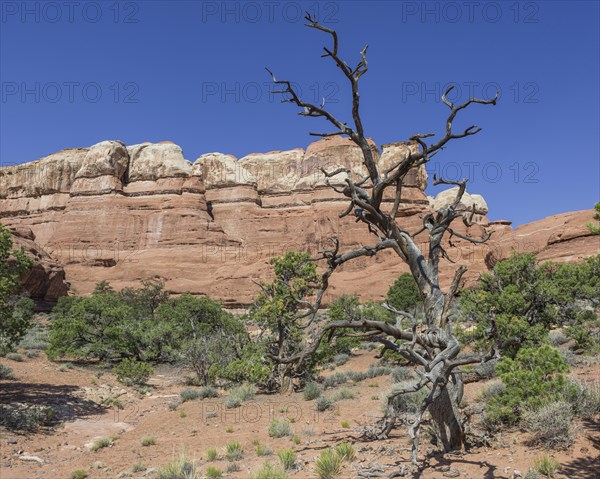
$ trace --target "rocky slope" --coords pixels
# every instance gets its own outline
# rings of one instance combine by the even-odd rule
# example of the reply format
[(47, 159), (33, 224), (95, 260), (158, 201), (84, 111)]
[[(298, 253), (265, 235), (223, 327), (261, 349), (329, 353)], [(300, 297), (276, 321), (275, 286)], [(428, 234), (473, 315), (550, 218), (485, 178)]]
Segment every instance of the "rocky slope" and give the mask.
[[(349, 140), (333, 137), (316, 142), (303, 149), (254, 154), (241, 158), (219, 153), (203, 154), (193, 163), (185, 159), (181, 148), (169, 142), (128, 146), (116, 141), (104, 141), (89, 148), (67, 149), (30, 163), (0, 169), (0, 221), (12, 228), (30, 228), (39, 247), (64, 266), (68, 280), (79, 293), (89, 293), (97, 282), (106, 278), (118, 289), (156, 275), (165, 278), (168, 288), (176, 293), (189, 292), (221, 298), (231, 307), (248, 304), (258, 290), (253, 280), (268, 278), (270, 258), (291, 250), (305, 250), (315, 253), (333, 235), (339, 236), (345, 249), (375, 242), (373, 237), (352, 217), (338, 218), (347, 205), (343, 197), (325, 185), (320, 168), (330, 170), (343, 165), (357, 175), (364, 174), (359, 150)], [(510, 255), (512, 249), (537, 252), (542, 259), (574, 261), (600, 252), (600, 238), (589, 236), (585, 223), (593, 216), (590, 210), (559, 215), (512, 230), (508, 221), (489, 222), (485, 200), (478, 195), (466, 195), (463, 203), (476, 206), (475, 224), (469, 228), (457, 223), (456, 230), (480, 238), (493, 231), (493, 241), (486, 245), (475, 245), (459, 240), (448, 251), (455, 264), (445, 263), (442, 270), (443, 283), (449, 282), (458, 263), (468, 265), (471, 281), (497, 259)], [(394, 278), (407, 269), (389, 253), (348, 263), (333, 278), (329, 297), (347, 293), (373, 299), (381, 298)], [(447, 190), (430, 199), (424, 193), (428, 178), (424, 167), (413, 171), (404, 192), (399, 216), (409, 230), (418, 230), (431, 207), (445, 204), (453, 194)], [(395, 143), (378, 147), (372, 144), (381, 165), (389, 165), (402, 156), (410, 145)], [(333, 182), (343, 182), (341, 174)]]

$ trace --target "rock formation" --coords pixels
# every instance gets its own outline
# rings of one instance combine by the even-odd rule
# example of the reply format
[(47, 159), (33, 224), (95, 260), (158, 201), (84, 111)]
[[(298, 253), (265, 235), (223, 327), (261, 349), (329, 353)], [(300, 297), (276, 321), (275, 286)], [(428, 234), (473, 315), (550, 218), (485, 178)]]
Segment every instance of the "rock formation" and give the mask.
[(19, 226), (11, 228), (13, 245), (13, 249), (18, 249), (23, 248), (26, 254), (32, 261), (32, 266), (29, 270), (21, 279), (23, 285), (32, 298), (36, 299), (39, 309), (45, 309), (55, 302), (59, 297), (64, 296), (68, 293), (69, 285), (65, 280), (65, 272), (62, 266), (40, 247), (35, 241), (35, 237), (32, 231), (28, 227)]
[[(117, 288), (134, 285), (140, 280), (160, 275), (174, 293), (190, 292), (220, 298), (231, 308), (249, 304), (259, 289), (252, 280), (266, 279), (270, 273), (269, 259), (295, 249), (316, 253), (332, 235), (338, 235), (345, 249), (375, 242), (365, 226), (351, 215), (340, 220), (338, 214), (348, 206), (344, 198), (327, 186), (321, 168), (330, 171), (343, 165), (354, 176), (365, 175), (359, 149), (347, 139), (332, 137), (310, 144), (307, 148), (248, 155), (240, 159), (221, 153), (206, 153), (193, 162), (186, 160), (180, 147), (170, 142), (140, 144), (127, 147), (119, 141), (104, 141), (89, 148), (67, 149), (30, 163), (0, 169), (0, 221), (12, 228), (31, 228), (36, 244), (65, 268), (68, 280), (79, 293), (89, 293), (99, 280), (108, 280)], [(455, 225), (456, 231), (480, 238), (494, 231), (489, 245), (473, 245), (455, 237), (448, 253), (456, 264), (446, 263), (441, 270), (443, 283), (448, 283), (458, 264), (467, 264), (471, 281), (495, 261), (510, 254), (513, 248), (539, 253), (540, 258), (574, 261), (599, 252), (598, 237), (590, 237), (584, 225), (593, 215), (588, 211), (560, 215), (512, 230), (508, 221), (491, 222), (486, 217), (488, 206), (480, 195), (466, 195), (462, 201), (467, 208), (476, 205), (473, 226)], [(343, 293), (360, 295), (364, 299), (381, 299), (394, 279), (407, 268), (397, 258), (387, 261), (393, 254), (387, 253), (345, 264), (332, 278), (329, 298)], [(454, 192), (445, 190), (432, 199), (424, 195), (428, 175), (423, 167), (414, 170), (404, 188), (399, 217), (408, 231), (420, 230), (423, 215), (448, 202)], [(397, 161), (414, 145), (394, 143), (379, 147), (371, 145), (383, 169)], [(38, 295), (50, 298), (65, 292), (53, 283)], [(347, 173), (341, 173), (329, 181), (341, 185)]]

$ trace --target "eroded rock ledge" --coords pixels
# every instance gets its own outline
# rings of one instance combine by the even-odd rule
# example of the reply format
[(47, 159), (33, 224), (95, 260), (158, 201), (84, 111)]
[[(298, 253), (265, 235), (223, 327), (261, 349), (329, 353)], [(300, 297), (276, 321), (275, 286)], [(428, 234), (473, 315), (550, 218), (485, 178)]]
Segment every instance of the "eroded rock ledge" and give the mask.
[[(193, 162), (186, 160), (180, 147), (170, 142), (149, 143), (127, 146), (118, 141), (104, 141), (88, 148), (66, 149), (33, 162), (0, 169), (0, 221), (12, 228), (30, 228), (37, 246), (64, 267), (69, 281), (79, 293), (90, 293), (96, 282), (106, 279), (119, 288), (153, 276), (164, 277), (171, 291), (206, 294), (223, 299), (230, 307), (248, 304), (258, 289), (252, 280), (269, 276), (268, 259), (291, 250), (305, 250), (315, 253), (333, 235), (338, 235), (348, 248), (375, 242), (363, 226), (350, 217), (339, 219), (344, 199), (325, 184), (322, 168), (330, 171), (343, 165), (358, 177), (365, 174), (360, 151), (350, 140), (334, 137), (310, 144), (307, 148), (247, 155), (239, 159), (224, 153), (205, 153)], [(476, 205), (475, 224), (468, 228), (461, 223), (455, 230), (480, 238), (494, 230), (493, 243), (481, 246), (455, 241), (454, 260), (469, 267), (472, 279), (486, 269), (486, 261), (505, 256), (519, 238), (528, 241), (527, 249), (571, 260), (593, 254), (594, 246), (580, 244), (592, 241), (581, 227), (592, 216), (584, 212), (574, 213), (559, 226), (561, 219), (555, 219), (543, 230), (511, 229), (510, 222), (491, 222), (487, 219), (488, 205), (480, 195), (465, 195), (465, 206)], [(398, 260), (388, 261), (389, 253), (347, 264), (333, 278), (330, 295), (349, 293), (372, 299), (382, 298), (392, 280), (406, 268)], [(418, 231), (425, 213), (450, 201), (453, 191), (443, 191), (434, 198), (426, 197), (427, 173), (423, 167), (412, 170), (404, 190), (399, 216), (408, 230)], [(379, 163), (385, 169), (400, 159), (413, 145), (397, 142), (380, 147), (371, 143)], [(449, 281), (456, 265), (448, 263), (442, 270), (443, 282)], [(333, 184), (344, 182), (344, 173), (330, 180)], [(563, 250), (578, 245), (569, 256)], [(59, 290), (53, 285), (50, 296)]]

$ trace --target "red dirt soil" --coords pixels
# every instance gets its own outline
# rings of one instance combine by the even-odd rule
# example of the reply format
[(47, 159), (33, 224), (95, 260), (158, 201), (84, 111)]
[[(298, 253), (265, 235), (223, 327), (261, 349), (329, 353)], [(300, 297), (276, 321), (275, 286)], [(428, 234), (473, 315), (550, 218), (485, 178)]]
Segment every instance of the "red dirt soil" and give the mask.
[[(16, 380), (0, 381), (0, 405), (17, 402), (53, 406), (66, 421), (53, 429), (35, 434), (19, 435), (0, 428), (0, 479), (69, 479), (73, 470), (84, 469), (90, 479), (140, 478), (153, 477), (152, 469), (134, 473), (131, 466), (140, 462), (148, 468), (159, 468), (183, 452), (194, 458), (203, 474), (209, 464), (226, 471), (228, 463), (223, 452), (228, 441), (239, 440), (245, 449), (239, 472), (224, 473), (224, 477), (249, 478), (265, 460), (278, 464), (277, 455), (257, 457), (253, 441), (258, 440), (275, 452), (290, 447), (297, 452), (300, 469), (289, 474), (291, 478), (315, 478), (314, 461), (323, 449), (344, 441), (352, 442), (357, 452), (356, 460), (344, 464), (340, 478), (357, 478), (359, 471), (375, 465), (387, 465), (382, 477), (404, 466), (410, 467), (410, 444), (402, 426), (387, 440), (365, 442), (360, 440), (360, 427), (381, 418), (381, 399), (390, 388), (390, 376), (368, 379), (353, 385), (343, 385), (355, 392), (356, 398), (338, 401), (333, 411), (316, 413), (313, 402), (304, 401), (301, 393), (286, 395), (260, 395), (236, 409), (224, 409), (225, 391), (220, 398), (188, 401), (172, 411), (167, 406), (178, 399), (183, 386), (184, 371), (161, 366), (150, 380), (151, 392), (143, 396), (133, 389), (122, 386), (110, 372), (97, 377), (95, 367), (79, 365), (67, 370), (58, 363), (50, 362), (42, 352), (38, 358), (26, 358), (22, 363), (1, 359), (14, 370)], [(429, 467), (404, 477), (428, 479), (443, 478), (449, 466), (460, 471), (460, 477), (473, 479), (512, 478), (516, 469), (525, 475), (535, 457), (543, 450), (526, 446), (527, 435), (516, 429), (502, 434), (490, 448), (478, 448), (463, 454), (441, 454), (423, 437), (420, 448), (421, 456), (430, 455)], [(549, 452), (562, 466), (556, 478), (591, 479), (600, 477), (600, 422), (578, 423), (577, 441), (569, 450)], [(283, 416), (294, 419), (292, 426), (301, 443), (296, 445), (288, 438), (270, 438), (267, 431), (271, 419)], [(363, 370), (376, 361), (374, 352), (360, 351), (349, 362), (335, 371)], [(598, 365), (574, 370), (572, 375), (584, 380), (600, 380)], [(117, 435), (114, 445), (92, 452), (86, 447), (96, 439)], [(99, 407), (97, 403), (110, 395), (118, 396), (124, 406), (122, 410)], [(472, 404), (484, 383), (467, 384), (466, 399)], [(220, 459), (207, 463), (206, 450), (212, 447), (217, 448)], [(141, 438), (156, 437), (156, 445), (141, 447)], [(38, 456), (44, 464), (21, 460), (22, 455)], [(341, 427), (342, 421), (349, 421), (350, 428)], [(325, 395), (331, 396), (335, 391), (326, 390)]]

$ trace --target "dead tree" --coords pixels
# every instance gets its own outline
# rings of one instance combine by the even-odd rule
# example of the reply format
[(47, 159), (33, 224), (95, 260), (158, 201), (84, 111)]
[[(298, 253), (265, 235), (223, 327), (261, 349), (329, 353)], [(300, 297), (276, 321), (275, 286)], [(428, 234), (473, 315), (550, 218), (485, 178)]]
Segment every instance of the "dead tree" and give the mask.
[[(336, 128), (331, 132), (310, 134), (322, 137), (341, 135), (348, 137), (360, 148), (367, 175), (357, 178), (348, 168), (339, 168), (333, 171), (322, 170), (328, 185), (348, 199), (348, 205), (339, 217), (353, 213), (366, 224), (376, 239), (373, 245), (341, 253), (338, 239), (333, 238), (333, 248), (320, 253), (327, 264), (315, 302), (304, 304), (311, 315), (306, 326), (312, 323), (331, 275), (340, 264), (362, 256), (372, 256), (385, 249), (391, 249), (408, 265), (422, 295), (425, 318), (424, 328), (420, 330), (411, 314), (389, 308), (400, 318), (409, 318), (413, 326), (407, 329), (400, 326), (407, 321), (397, 321), (395, 325), (380, 321), (358, 320), (336, 321), (314, 326), (312, 334), (307, 335), (303, 351), (285, 358), (275, 358), (280, 362), (298, 367), (317, 350), (320, 341), (340, 328), (358, 330), (371, 340), (376, 340), (416, 365), (420, 378), (416, 385), (389, 394), (387, 412), (375, 437), (386, 438), (398, 420), (392, 404), (396, 397), (426, 388), (427, 395), (407, 430), (412, 440), (412, 460), (416, 464), (419, 439), (419, 430), (427, 411), (439, 431), (439, 438), (446, 451), (465, 447), (465, 420), (459, 408), (463, 392), (460, 366), (490, 361), (495, 355), (495, 351), (478, 354), (461, 354), (461, 346), (452, 329), (453, 318), (451, 305), (460, 287), (466, 268), (462, 266), (457, 269), (448, 291), (442, 291), (439, 282), (439, 265), (441, 258), (449, 259), (442, 245), (445, 236), (455, 236), (474, 243), (482, 243), (490, 238), (476, 239), (454, 231), (451, 223), (460, 217), (469, 226), (476, 211), (467, 209), (460, 203), (468, 181), (448, 181), (436, 178), (434, 183), (459, 186), (452, 204), (424, 216), (422, 227), (417, 231), (409, 231), (397, 221), (404, 180), (411, 169), (425, 164), (451, 141), (475, 135), (481, 129), (474, 125), (461, 132), (453, 131), (453, 122), (458, 114), (472, 104), (495, 105), (499, 94), (489, 100), (473, 98), (456, 105), (447, 98), (453, 86), (444, 91), (442, 102), (451, 110), (446, 120), (444, 136), (434, 141), (434, 133), (416, 134), (409, 139), (416, 148), (409, 148), (403, 158), (385, 169), (379, 168), (372, 147), (367, 140), (360, 114), (359, 80), (368, 71), (367, 46), (360, 52), (361, 59), (353, 69), (338, 54), (338, 35), (335, 31), (320, 24), (317, 19), (306, 15), (307, 27), (326, 33), (332, 40), (332, 45), (324, 48), (323, 57), (331, 59), (351, 84), (353, 127), (339, 120), (326, 109), (324, 104), (312, 104), (301, 99), (289, 80), (279, 80), (267, 69), (277, 87), (276, 93), (283, 95), (282, 102), (291, 103), (300, 108), (300, 115), (325, 119)], [(345, 184), (341, 188), (329, 183), (329, 178), (345, 173)], [(428, 235), (427, 247), (422, 250), (414, 238), (421, 233)], [(394, 190), (393, 203), (384, 203), (384, 192)]]

